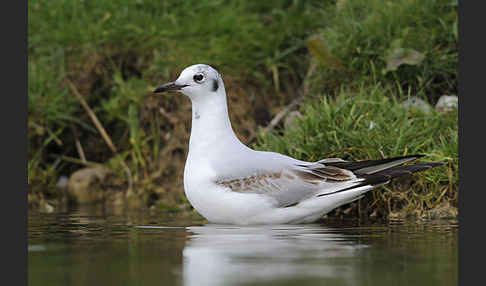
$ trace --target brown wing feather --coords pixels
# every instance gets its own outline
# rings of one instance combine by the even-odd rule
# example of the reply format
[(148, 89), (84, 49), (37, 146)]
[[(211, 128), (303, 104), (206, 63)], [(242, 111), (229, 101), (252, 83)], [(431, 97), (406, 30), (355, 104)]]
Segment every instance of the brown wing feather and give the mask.
[(276, 181), (281, 178), (282, 174), (281, 172), (279, 173), (275, 173), (259, 175), (251, 176), (229, 180), (222, 179), (215, 182), (218, 184), (229, 188), (235, 192), (247, 192), (264, 193), (280, 189)]
[(294, 171), (300, 176), (302, 180), (311, 182), (312, 183), (318, 183), (323, 181), (330, 182), (341, 182), (351, 180), (357, 178), (351, 171), (333, 166), (327, 166), (320, 163), (309, 165), (298, 165), (304, 169), (298, 171)]
[(277, 207), (283, 207), (297, 203), (306, 198), (313, 196), (319, 189), (319, 184), (324, 181), (323, 177), (303, 168), (296, 169), (285, 169), (279, 172), (269, 173), (230, 179), (226, 178), (221, 178), (215, 181), (215, 183), (234, 192), (245, 193), (263, 194), (273, 198)]
[(349, 171), (334, 167), (328, 167), (321, 164), (313, 164), (308, 166), (297, 166), (291, 169), (285, 169), (279, 172), (260, 174), (238, 178), (219, 178), (215, 183), (234, 192), (262, 194), (267, 195), (275, 199), (276, 205), (279, 207), (289, 206), (299, 202), (316, 194), (320, 189), (320, 183), (327, 182), (335, 183), (350, 180), (355, 178), (353, 174)]

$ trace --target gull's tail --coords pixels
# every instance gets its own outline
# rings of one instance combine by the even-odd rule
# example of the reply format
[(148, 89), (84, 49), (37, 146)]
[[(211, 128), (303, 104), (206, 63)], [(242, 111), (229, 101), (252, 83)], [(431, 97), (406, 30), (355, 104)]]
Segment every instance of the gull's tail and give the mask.
[(417, 172), (423, 171), (435, 167), (444, 165), (445, 163), (440, 162), (416, 163), (418, 164), (399, 166), (407, 162), (423, 157), (425, 155), (411, 155), (406, 156), (377, 160), (371, 160), (351, 162), (346, 161), (328, 162), (324, 164), (348, 170), (352, 172), (359, 178), (363, 179), (354, 185), (329, 193), (324, 193), (317, 196), (324, 196), (338, 193), (350, 190), (354, 190), (358, 188), (365, 189), (364, 187), (369, 190), (381, 185), (387, 184), (390, 180)]

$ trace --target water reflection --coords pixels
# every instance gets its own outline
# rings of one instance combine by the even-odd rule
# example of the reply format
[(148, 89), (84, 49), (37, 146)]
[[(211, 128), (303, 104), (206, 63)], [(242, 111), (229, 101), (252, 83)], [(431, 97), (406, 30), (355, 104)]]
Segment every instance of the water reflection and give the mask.
[(321, 225), (289, 226), (232, 227), (212, 225), (197, 227), (188, 227), (189, 239), (183, 251), (183, 273), (184, 285), (231, 285), (255, 282), (271, 282), (318, 278), (338, 279), (342, 282), (351, 282), (355, 273), (353, 265), (342, 261), (360, 255), (357, 253), (368, 246), (351, 235), (347, 236)]
[(457, 221), (438, 221), (422, 223), (400, 223), (363, 226), (355, 223), (329, 222), (325, 224), (240, 227), (207, 224), (193, 217), (178, 217), (162, 213), (138, 212), (117, 214), (101, 209), (81, 209), (49, 214), (28, 212), (28, 285), (228, 285), (456, 285), (458, 272), (457, 237)]

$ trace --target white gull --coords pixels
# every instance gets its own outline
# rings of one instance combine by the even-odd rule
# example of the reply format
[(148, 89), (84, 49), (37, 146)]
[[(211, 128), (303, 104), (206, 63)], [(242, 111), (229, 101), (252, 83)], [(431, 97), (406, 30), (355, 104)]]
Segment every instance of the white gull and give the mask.
[(159, 86), (154, 92), (176, 91), (188, 96), (192, 102), (192, 125), (189, 146), (189, 151), (184, 170), (184, 188), (186, 196), (194, 208), (211, 223), (238, 224), (266, 224), (307, 223), (314, 222), (335, 208), (363, 197), (365, 193), (398, 177), (442, 165), (442, 163), (422, 163), (411, 165), (401, 165), (423, 156), (413, 155), (386, 159), (351, 162), (336, 158), (329, 158), (314, 162), (301, 161), (279, 153), (252, 150), (239, 141), (232, 128), (228, 112), (225, 87), (221, 75), (213, 68), (203, 63), (186, 67), (175, 81)]

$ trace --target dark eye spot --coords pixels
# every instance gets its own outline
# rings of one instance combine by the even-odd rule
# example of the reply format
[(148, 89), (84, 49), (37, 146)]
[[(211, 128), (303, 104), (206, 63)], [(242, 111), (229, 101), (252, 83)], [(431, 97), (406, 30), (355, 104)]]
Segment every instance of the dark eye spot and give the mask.
[(217, 80), (213, 80), (213, 84), (212, 91), (215, 92), (218, 90), (219, 84), (218, 86), (218, 82)]
[(199, 82), (203, 80), (203, 75), (201, 74), (195, 74), (193, 78), (195, 82)]

